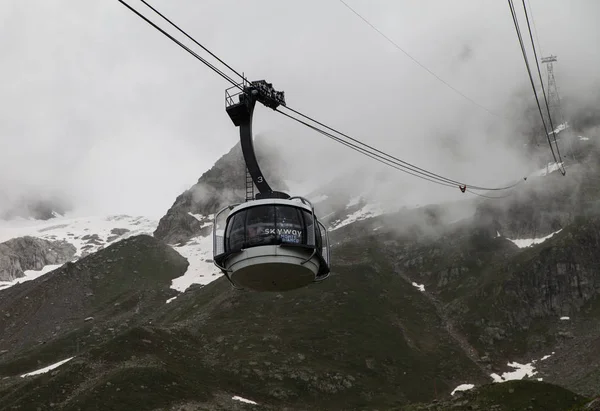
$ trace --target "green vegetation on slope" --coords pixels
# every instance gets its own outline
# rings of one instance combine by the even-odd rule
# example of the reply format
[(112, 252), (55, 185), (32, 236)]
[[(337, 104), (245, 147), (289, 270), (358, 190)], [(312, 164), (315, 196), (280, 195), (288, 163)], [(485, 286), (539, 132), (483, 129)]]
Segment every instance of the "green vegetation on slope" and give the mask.
[(129, 409), (128, 390), (144, 386), (136, 403), (139, 410), (151, 410), (174, 401), (173, 392), (180, 401), (210, 403), (217, 393), (230, 392), (279, 409), (354, 409), (395, 406), (409, 402), (431, 400), (437, 394), (448, 393), (465, 378), (478, 384), (489, 380), (448, 335), (435, 309), (417, 289), (393, 273), (376, 246), (371, 249), (356, 248), (344, 249), (347, 264), (337, 267), (335, 274), (326, 282), (284, 294), (237, 292), (222, 278), (204, 287), (195, 287), (160, 309), (153, 317), (153, 326), (130, 328), (61, 367), (57, 375), (44, 377), (44, 397), (37, 396), (37, 380), (24, 381), (0, 402), (0, 408), (13, 404), (42, 406), (39, 401), (55, 404), (55, 409), (93, 410), (100, 399), (115, 409)]
[(106, 341), (137, 323), (146, 321), (146, 317), (175, 293), (170, 287), (171, 280), (182, 275), (187, 268), (188, 262), (171, 248), (148, 236), (136, 236), (114, 244), (99, 252), (67, 265), (35, 280), (26, 282), (2, 291), (0, 302), (0, 350), (7, 350), (0, 358), (0, 376), (16, 375), (37, 369), (84, 350), (88, 347)]

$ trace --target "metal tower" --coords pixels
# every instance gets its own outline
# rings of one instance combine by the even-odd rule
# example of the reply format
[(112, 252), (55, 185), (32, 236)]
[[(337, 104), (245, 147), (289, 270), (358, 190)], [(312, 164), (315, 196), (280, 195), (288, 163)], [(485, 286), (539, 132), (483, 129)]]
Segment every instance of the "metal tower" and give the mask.
[(560, 99), (558, 92), (554, 75), (553, 66), (553, 62), (557, 62), (557, 57), (553, 55), (548, 56), (550, 57), (542, 57), (541, 62), (546, 65), (548, 78), (547, 82), (548, 94), (548, 103), (552, 113), (552, 117), (560, 119), (560, 124), (564, 124), (564, 119), (561, 106)]
[[(548, 57), (542, 57), (541, 62), (546, 65), (548, 78), (547, 82), (548, 96), (548, 103), (552, 117), (559, 120), (559, 124), (568, 127), (568, 125), (565, 120), (562, 109), (559, 95), (556, 84), (553, 67), (553, 63), (557, 61), (557, 56), (551, 55)], [(577, 160), (577, 159), (573, 150), (571, 139), (567, 138), (569, 145), (570, 153), (573, 160)], [(567, 135), (571, 135), (568, 129), (563, 131)], [(555, 144), (557, 144), (556, 139), (556, 134), (555, 137)]]

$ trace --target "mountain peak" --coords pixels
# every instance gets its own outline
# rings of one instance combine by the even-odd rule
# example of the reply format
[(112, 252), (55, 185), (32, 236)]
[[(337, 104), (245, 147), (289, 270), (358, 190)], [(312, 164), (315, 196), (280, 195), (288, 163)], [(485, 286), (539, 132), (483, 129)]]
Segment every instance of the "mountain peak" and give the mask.
[[(219, 159), (210, 170), (203, 173), (196, 184), (177, 197), (173, 205), (161, 219), (154, 233), (155, 237), (169, 244), (175, 244), (185, 242), (196, 235), (205, 234), (203, 230), (204, 222), (197, 219), (193, 215), (211, 216), (220, 209), (230, 204), (243, 202), (245, 198), (246, 167), (239, 141), (230, 151)], [(277, 151), (263, 139), (256, 138), (254, 142), (257, 157), (262, 169), (270, 184), (282, 192), (287, 189), (283, 178), (276, 169), (281, 169), (277, 163)]]

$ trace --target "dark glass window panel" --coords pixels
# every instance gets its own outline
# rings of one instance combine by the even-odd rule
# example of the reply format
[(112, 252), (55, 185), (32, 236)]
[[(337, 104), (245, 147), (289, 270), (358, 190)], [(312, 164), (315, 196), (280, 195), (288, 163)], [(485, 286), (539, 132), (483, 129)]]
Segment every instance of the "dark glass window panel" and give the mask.
[(320, 228), (317, 225), (316, 230), (316, 246), (317, 250), (321, 251), (323, 244), (321, 232)]
[(248, 247), (264, 245), (276, 244), (277, 239), (275, 221), (275, 206), (270, 205), (249, 208), (246, 217), (246, 238), (247, 236), (246, 246)]
[(277, 225), (276, 229), (279, 241), (283, 243), (298, 244), (305, 244), (305, 231), (302, 217), (301, 210), (295, 207), (277, 205), (276, 212)]
[(255, 206), (238, 212), (230, 218), (226, 231), (226, 251), (234, 252), (244, 248), (263, 245), (294, 244), (316, 246), (317, 250), (322, 252), (322, 234), (320, 229), (315, 230), (311, 213), (296, 207), (281, 205)]
[(245, 222), (246, 214), (247, 210), (242, 210), (234, 215), (230, 220), (228, 225), (226, 234), (227, 242), (227, 251), (235, 251), (239, 250), (244, 247), (245, 237)]
[(327, 234), (324, 227), (319, 224), (318, 227), (317, 232), (318, 232), (317, 236), (318, 246), (319, 244), (318, 249), (325, 258), (326, 252), (326, 248), (327, 244), (322, 240), (326, 235)]
[(307, 244), (315, 246), (320, 252), (322, 242), (321, 237), (321, 232), (317, 226), (316, 233), (315, 232), (314, 222), (311, 212), (303, 211), (305, 222), (307, 229)]

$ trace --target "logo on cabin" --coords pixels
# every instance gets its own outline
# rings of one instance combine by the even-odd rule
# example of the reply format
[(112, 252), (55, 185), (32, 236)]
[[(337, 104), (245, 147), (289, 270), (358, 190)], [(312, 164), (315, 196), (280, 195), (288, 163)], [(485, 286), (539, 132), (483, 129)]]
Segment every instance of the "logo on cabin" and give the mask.
[(263, 230), (263, 234), (267, 235), (271, 234), (278, 235), (290, 235), (298, 236), (302, 235), (302, 231), (301, 230), (289, 229), (277, 229), (267, 228)]

